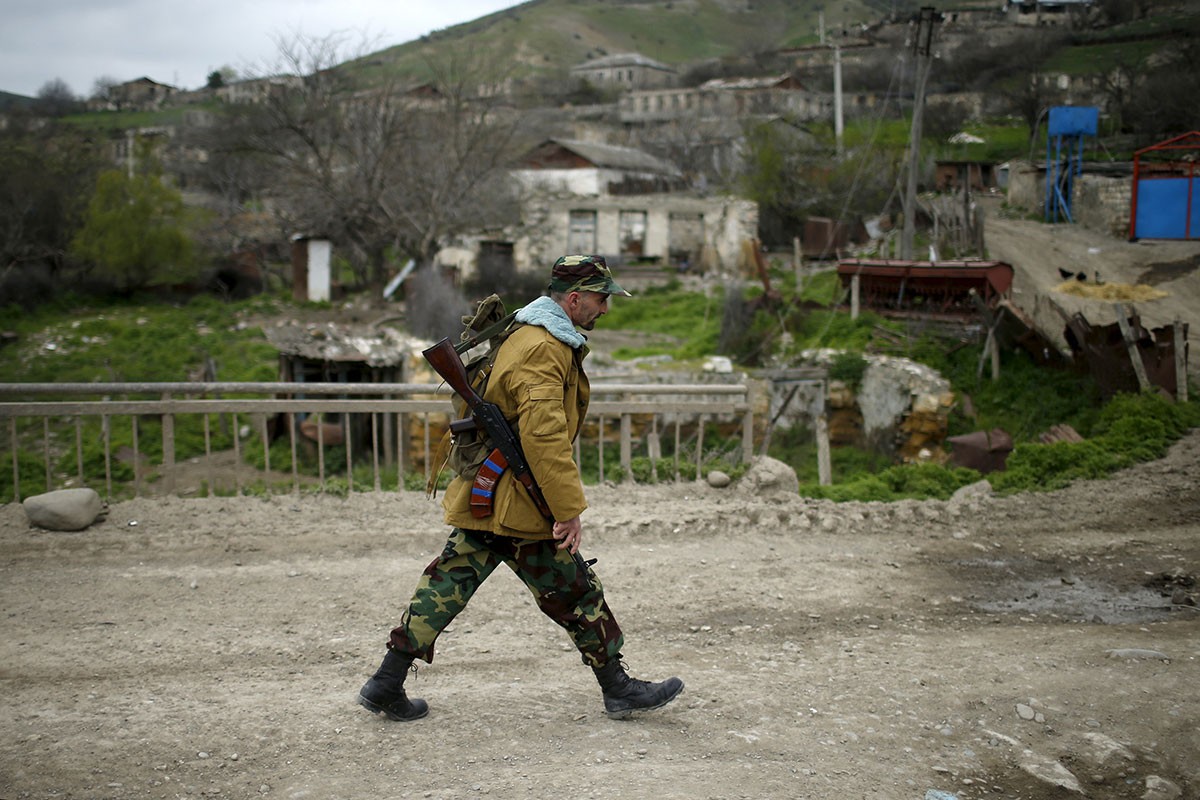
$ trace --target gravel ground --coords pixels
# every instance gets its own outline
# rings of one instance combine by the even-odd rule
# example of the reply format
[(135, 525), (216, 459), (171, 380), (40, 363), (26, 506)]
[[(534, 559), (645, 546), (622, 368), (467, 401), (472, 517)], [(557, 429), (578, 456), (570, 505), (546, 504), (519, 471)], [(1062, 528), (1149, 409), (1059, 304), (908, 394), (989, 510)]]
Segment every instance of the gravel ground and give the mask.
[(425, 720), (396, 724), (366, 713), (352, 699), (379, 659), (419, 572), (441, 547), (445, 533), (436, 504), (418, 494), (138, 500), (114, 504), (106, 520), (76, 534), (32, 529), (19, 505), (0, 506), (3, 635), (0, 639), (0, 798), (396, 797), (923, 798), (931, 788), (962, 798), (1195, 797), (1200, 791), (1200, 615), (1194, 606), (1200, 545), (1200, 433), (1192, 433), (1160, 461), (1049, 494), (885, 504), (836, 504), (701, 485), (592, 488), (585, 518), (586, 547), (627, 635), (626, 659), (635, 675), (657, 679), (676, 673), (688, 686), (672, 705), (629, 721), (609, 721), (590, 673), (512, 575), (497, 572), (441, 640), (436, 662), (410, 679), (410, 688), (432, 705)]

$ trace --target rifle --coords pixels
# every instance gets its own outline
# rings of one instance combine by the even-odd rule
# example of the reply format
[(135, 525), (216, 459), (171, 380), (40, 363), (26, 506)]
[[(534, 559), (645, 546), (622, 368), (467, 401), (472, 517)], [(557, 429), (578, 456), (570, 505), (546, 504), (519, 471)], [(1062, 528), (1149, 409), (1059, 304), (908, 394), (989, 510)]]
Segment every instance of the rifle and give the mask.
[(534, 478), (522, 451), (518, 437), (497, 405), (484, 400), (470, 384), (465, 366), (458, 352), (447, 337), (423, 351), (423, 355), (433, 368), (466, 403), (471, 413), (471, 426), (466, 419), (452, 423), (452, 431), (459, 432), (472, 427), (484, 430), (494, 445), (494, 449), (477, 472), (471, 494), (470, 507), (473, 517), (484, 518), (491, 514), (495, 484), (506, 469), (511, 469), (515, 478), (526, 488), (540, 513), (548, 519), (553, 519), (552, 512)]
[[(458, 349), (446, 337), (421, 353), (430, 365), (465, 402), (471, 413), (471, 418), (451, 422), (451, 430), (455, 432), (477, 428), (484, 430), (495, 447), (478, 470), (471, 489), (470, 510), (474, 518), (485, 518), (492, 513), (495, 486), (506, 469), (512, 469), (514, 478), (525, 487), (538, 510), (547, 520), (554, 520), (553, 514), (524, 456), (518, 436), (497, 405), (484, 400), (472, 387)], [(585, 577), (590, 562), (585, 562), (579, 552), (571, 554)]]

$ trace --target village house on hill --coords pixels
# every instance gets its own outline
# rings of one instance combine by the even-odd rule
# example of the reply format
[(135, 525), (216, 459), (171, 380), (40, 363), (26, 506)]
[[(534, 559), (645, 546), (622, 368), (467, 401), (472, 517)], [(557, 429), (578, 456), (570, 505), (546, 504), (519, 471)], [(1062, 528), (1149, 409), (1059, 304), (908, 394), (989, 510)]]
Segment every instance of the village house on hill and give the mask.
[(537, 270), (563, 253), (581, 252), (602, 254), (614, 265), (644, 264), (699, 271), (732, 268), (737, 262), (743, 242), (756, 236), (758, 211), (755, 202), (730, 196), (711, 196), (688, 189), (679, 168), (653, 155), (630, 147), (565, 139), (547, 139), (527, 152), (510, 172), (519, 187), (520, 224), (506, 230), (507, 241), (496, 238), (499, 234), (482, 235), (439, 254), (439, 263), (471, 273), (480, 257), (505, 259), (517, 271)]
[(683, 118), (717, 118), (785, 114), (801, 120), (828, 118), (832, 113), (834, 102), (832, 94), (808, 91), (798, 80), (789, 75), (726, 79), (712, 79), (697, 87), (684, 87), (635, 90), (619, 98), (618, 107), (621, 123), (640, 124), (671, 121)]
[(637, 53), (625, 53), (606, 56), (590, 60), (572, 67), (570, 71), (572, 77), (599, 86), (635, 89), (666, 86), (674, 82), (678, 74), (673, 68)]
[(108, 88), (103, 97), (98, 97), (88, 101), (87, 106), (89, 111), (143, 111), (159, 109), (180, 91), (175, 87), (157, 82), (147, 77), (142, 77), (135, 80), (114, 85)]

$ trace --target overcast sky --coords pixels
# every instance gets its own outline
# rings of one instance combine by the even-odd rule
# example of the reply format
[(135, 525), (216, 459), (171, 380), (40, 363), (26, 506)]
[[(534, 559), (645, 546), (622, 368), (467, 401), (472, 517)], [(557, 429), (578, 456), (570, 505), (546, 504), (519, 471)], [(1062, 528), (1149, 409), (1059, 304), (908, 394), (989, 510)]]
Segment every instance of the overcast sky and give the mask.
[(187, 90), (202, 87), (211, 71), (229, 66), (243, 72), (246, 67), (264, 68), (276, 63), (276, 39), (298, 33), (311, 38), (346, 33), (350, 45), (365, 37), (379, 45), (374, 50), (409, 41), (422, 35), (519, 4), (520, 0), (0, 0), (0, 90), (31, 96), (55, 77), (64, 80), (75, 95), (89, 96), (97, 78), (108, 77), (120, 82), (146, 77)]

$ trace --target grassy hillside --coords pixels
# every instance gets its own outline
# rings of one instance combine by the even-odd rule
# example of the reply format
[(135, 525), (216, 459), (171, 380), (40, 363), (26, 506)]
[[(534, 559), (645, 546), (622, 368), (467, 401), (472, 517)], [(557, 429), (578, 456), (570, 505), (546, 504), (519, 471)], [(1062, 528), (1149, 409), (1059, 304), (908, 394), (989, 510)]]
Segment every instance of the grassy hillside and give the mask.
[(35, 102), (34, 98), (3, 91), (0, 91), (0, 112), (13, 108), (29, 107)]
[[(518, 75), (564, 70), (591, 57), (635, 51), (674, 67), (705, 59), (730, 57), (769, 49), (818, 41), (820, 11), (828, 5), (817, 0), (639, 0), (620, 2), (596, 2), (592, 0), (532, 0), (512, 8), (430, 34), (419, 40), (391, 47), (366, 59), (370, 66), (390, 68), (418, 80), (424, 76), (427, 64), (445, 50), (467, 47), (473, 52), (503, 55)], [(827, 29), (879, 19), (879, 12), (860, 0), (849, 0), (824, 14)]]

